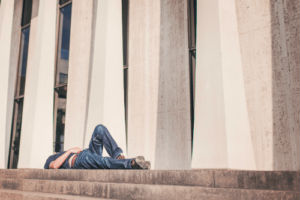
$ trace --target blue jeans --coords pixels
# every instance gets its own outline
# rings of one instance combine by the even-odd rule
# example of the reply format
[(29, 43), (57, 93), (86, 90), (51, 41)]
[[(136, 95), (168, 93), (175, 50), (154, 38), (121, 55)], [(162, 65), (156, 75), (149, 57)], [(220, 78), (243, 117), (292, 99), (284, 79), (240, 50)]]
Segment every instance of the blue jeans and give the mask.
[[(91, 139), (89, 144), (89, 148), (85, 149), (81, 152), (79, 154), (75, 161), (73, 168), (78, 169), (131, 169), (131, 159), (124, 159), (118, 160), (116, 159), (123, 151), (117, 144), (110, 134), (106, 127), (102, 125), (97, 125), (94, 131)], [(103, 149), (103, 145), (110, 157), (103, 157), (102, 155)]]

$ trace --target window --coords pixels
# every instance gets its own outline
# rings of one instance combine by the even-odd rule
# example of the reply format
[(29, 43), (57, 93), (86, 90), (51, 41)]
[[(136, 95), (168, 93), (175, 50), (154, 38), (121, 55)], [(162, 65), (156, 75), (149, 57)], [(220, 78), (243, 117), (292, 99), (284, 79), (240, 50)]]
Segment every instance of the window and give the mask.
[(195, 87), (195, 81), (196, 61), (196, 28), (197, 8), (197, 0), (188, 0), (188, 18), (189, 46), (189, 61), (190, 81), (190, 94), (191, 114), (191, 138), (193, 142), (193, 137), (194, 117), (194, 107)]
[(24, 97), (25, 87), (26, 72), (27, 66), (28, 50), (29, 42), (30, 26), (31, 14), (32, 4), (32, 0), (24, 0), (23, 3), (22, 17), (21, 26), (21, 36), (19, 54), (18, 63), (18, 67), (16, 81), (15, 93), (14, 98), (13, 114), (11, 132), (10, 146), (8, 164), (8, 168), (17, 168), (19, 153), (19, 149), (21, 134), (22, 117)]
[(71, 19), (71, 13), (72, 5), (70, 0), (66, 1), (60, 0), (59, 3), (59, 11), (58, 34), (57, 48), (56, 61), (56, 70), (54, 92), (54, 148), (53, 146), (55, 152), (59, 152), (64, 150), (64, 139), (65, 119), (66, 111), (67, 89), (68, 78), (69, 56), (70, 37)]
[(125, 118), (126, 136), (126, 145), (128, 142), (128, 136), (127, 132), (128, 120), (128, 15), (129, 7), (128, 0), (122, 0), (122, 22), (123, 42), (123, 69), (124, 89), (124, 98), (125, 114)]

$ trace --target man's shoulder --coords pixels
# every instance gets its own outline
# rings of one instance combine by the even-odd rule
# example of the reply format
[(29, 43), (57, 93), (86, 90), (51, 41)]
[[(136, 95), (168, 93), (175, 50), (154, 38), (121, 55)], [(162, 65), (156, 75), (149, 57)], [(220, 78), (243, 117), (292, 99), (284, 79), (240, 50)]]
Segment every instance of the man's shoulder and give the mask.
[(44, 167), (44, 169), (49, 169), (50, 163), (55, 160), (61, 155), (65, 152), (64, 151), (62, 152), (58, 152), (49, 156), (46, 161)]

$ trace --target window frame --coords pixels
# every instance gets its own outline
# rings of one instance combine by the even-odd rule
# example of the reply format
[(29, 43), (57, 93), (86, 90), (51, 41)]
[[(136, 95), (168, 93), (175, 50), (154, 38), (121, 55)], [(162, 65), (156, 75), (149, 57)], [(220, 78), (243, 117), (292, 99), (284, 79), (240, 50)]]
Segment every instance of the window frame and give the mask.
[(191, 141), (192, 143), (191, 148), (193, 148), (193, 141), (194, 123), (194, 119), (195, 99), (195, 82), (196, 76), (195, 78), (196, 72), (196, 59), (197, 29), (197, 0), (187, 0), (187, 4), (188, 13), (187, 11), (188, 19), (188, 45), (189, 65), (189, 69), (190, 89), (190, 103), (191, 123)]
[[(28, 28), (29, 29), (28, 42), (27, 50), (26, 71), (27, 69), (29, 48), (30, 32), (32, 9), (33, 4), (31, 0), (30, 18), (29, 22), (27, 24), (23, 24), (24, 8), (25, 4), (25, 0), (23, 0), (22, 4), (22, 11), (21, 16), (22, 14), (20, 25), (21, 26), (20, 31), (20, 37), (18, 51), (18, 62), (16, 75), (15, 82), (14, 92), (13, 107), (10, 136), (9, 151), (8, 159), (7, 168), (17, 168), (19, 157), (19, 152), (15, 156), (15, 146), (14, 144), (16, 140), (17, 125), (17, 121), (19, 113), (19, 107), (22, 103), (21, 120), (21, 122), (20, 126), (22, 127), (22, 122), (24, 103), (24, 98), (26, 82), (26, 78), (27, 72), (25, 73), (24, 92), (21, 96), (20, 94), (21, 82), (21, 76), (19, 76), (22, 72), (21, 73), (22, 67), (22, 62), (21, 53), (24, 47), (23, 41), (22, 40), (24, 36), (23, 35), (23, 31)], [(21, 130), (20, 133), (17, 146), (18, 152), (20, 149)]]
[[(126, 147), (128, 148), (128, 101), (128, 83), (129, 81), (128, 76), (129, 72), (128, 65), (128, 60), (129, 50), (128, 46), (129, 32), (129, 0), (122, 0), (122, 42), (123, 52), (122, 50), (123, 56), (123, 77), (124, 97), (124, 105), (125, 123), (126, 143)], [(126, 38), (123, 37), (125, 36)]]
[[(68, 0), (68, 1), (62, 4), (60, 4), (60, 0), (57, 0), (57, 11), (56, 16), (58, 16), (56, 20), (56, 41), (55, 48), (56, 52), (55, 53), (55, 57), (54, 84), (54, 94), (53, 99), (54, 97), (53, 112), (53, 151), (54, 153), (56, 149), (56, 145), (59, 144), (64, 146), (64, 141), (62, 142), (58, 142), (56, 141), (57, 133), (57, 122), (58, 102), (58, 90), (64, 87), (66, 87), (67, 89), (68, 83), (63, 83), (59, 84), (58, 81), (58, 67), (59, 49), (60, 44), (61, 46), (62, 39), (61, 42), (59, 38), (61, 23), (62, 23), (61, 18), (61, 13), (60, 9), (69, 5), (72, 4), (72, 0)], [(70, 32), (71, 30), (71, 23), (70, 25)], [(66, 99), (67, 101), (67, 97), (66, 95)], [(72, 12), (71, 15), (72, 17)], [(70, 45), (69, 48), (70, 50)], [(66, 94), (67, 96), (67, 91)]]

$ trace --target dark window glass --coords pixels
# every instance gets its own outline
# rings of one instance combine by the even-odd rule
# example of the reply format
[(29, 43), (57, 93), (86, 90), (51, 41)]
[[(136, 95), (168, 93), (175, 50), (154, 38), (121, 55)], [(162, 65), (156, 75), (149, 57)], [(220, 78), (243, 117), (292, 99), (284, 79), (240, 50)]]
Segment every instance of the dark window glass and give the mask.
[(122, 25), (123, 45), (123, 67), (124, 93), (124, 103), (125, 119), (126, 139), (126, 144), (128, 144), (128, 133), (127, 129), (128, 125), (128, 101), (128, 21), (129, 5), (129, 1), (127, 0), (122, 0)]
[(65, 4), (66, 3), (72, 1), (70, 0), (60, 0), (59, 3), (61, 5)]
[(67, 4), (69, 5), (62, 7), (64, 8), (60, 8), (60, 19), (59, 36), (58, 40), (59, 44), (58, 46), (57, 61), (57, 71), (56, 84), (62, 84), (67, 83), (68, 77), (69, 54), (70, 38), (71, 18), (71, 4)]
[(20, 53), (19, 64), (20, 65), (19, 67), (20, 69), (18, 73), (19, 78), (19, 88), (18, 95), (24, 95), (25, 86), (25, 82), (27, 63), (28, 54), (29, 38), (30, 28), (28, 27), (22, 30)]
[[(56, 76), (54, 98), (55, 99), (54, 106), (54, 151), (59, 152), (64, 150), (64, 140), (65, 118), (66, 111), (67, 89), (68, 77), (69, 55), (70, 40), (71, 18), (71, 14), (72, 4), (67, 4), (62, 6), (59, 11), (59, 17), (58, 42), (57, 56), (56, 71)], [(64, 4), (69, 1), (60, 1), (60, 4)]]
[(122, 0), (122, 24), (123, 40), (123, 65), (126, 66), (128, 65), (128, 63), (127, 59), (128, 55), (127, 51), (128, 51), (127, 47), (128, 35), (128, 8), (129, 10), (128, 4), (128, 0)]
[(64, 145), (64, 137), (65, 121), (66, 105), (67, 87), (68, 86), (64, 86), (56, 89), (56, 103), (55, 101), (56, 107), (56, 129), (55, 142), (55, 146), (54, 148), (55, 152), (59, 152), (64, 150), (63, 143)]
[(29, 26), (21, 27), (21, 35), (20, 48), (18, 60), (18, 65), (17, 76), (14, 100), (15, 101), (13, 109), (13, 114), (11, 130), (10, 146), (9, 155), (8, 168), (17, 168), (19, 152), (20, 139), (21, 135), (21, 131), (22, 117), (24, 96), (25, 85), (26, 73), (28, 53), (29, 40), (30, 28), (29, 24), (31, 18), (32, 0), (24, 0), (23, 3), (22, 19), (21, 26), (27, 25)]
[(189, 36), (189, 61), (190, 81), (190, 94), (191, 114), (191, 133), (192, 149), (193, 147), (193, 138), (194, 118), (194, 107), (195, 87), (195, 83), (196, 63), (196, 40), (197, 14), (197, 1), (195, 0), (188, 0), (188, 20), (189, 30), (188, 28)]
[(32, 0), (24, 0), (23, 3), (22, 21), (21, 25), (23, 26), (29, 24), (31, 19), (32, 4)]
[(192, 48), (196, 48), (196, 27), (197, 19), (196, 21), (197, 15), (196, 17), (197, 9), (197, 1), (195, 0), (190, 0), (188, 1), (189, 3), (188, 7), (189, 11), (189, 47)]
[(11, 137), (10, 152), (9, 159), (8, 168), (17, 168), (19, 152), (20, 139), (21, 135), (22, 116), (23, 106), (23, 98), (20, 99), (16, 100), (15, 99), (14, 109), (14, 113), (12, 123), (12, 132)]
[(124, 84), (124, 102), (125, 120), (126, 136), (126, 144), (129, 144), (127, 143), (128, 139), (127, 129), (128, 125), (127, 127), (128, 121), (128, 68), (124, 68), (123, 74), (124, 78), (123, 76)]

